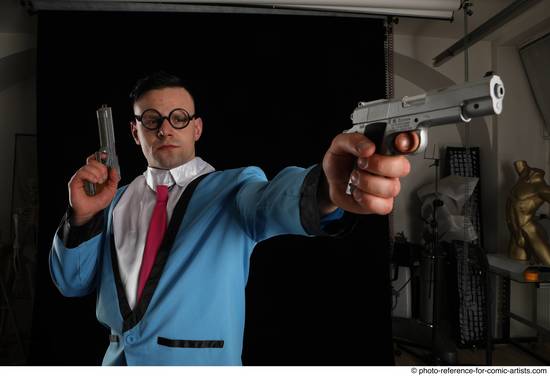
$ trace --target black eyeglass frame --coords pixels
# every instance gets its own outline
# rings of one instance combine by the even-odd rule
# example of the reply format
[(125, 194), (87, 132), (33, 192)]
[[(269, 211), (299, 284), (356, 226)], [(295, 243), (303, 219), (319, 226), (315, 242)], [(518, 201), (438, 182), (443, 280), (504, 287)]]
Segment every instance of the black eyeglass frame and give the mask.
[[(161, 126), (165, 119), (168, 120), (169, 124), (175, 129), (181, 130), (187, 127), (192, 120), (199, 118), (197, 114), (190, 115), (188, 111), (182, 108), (176, 108), (171, 111), (168, 116), (164, 116), (157, 110), (153, 108), (150, 108), (143, 111), (141, 115), (135, 115), (134, 113), (134, 118), (142, 124), (144, 128), (153, 131), (159, 130)], [(176, 127), (172, 122), (170, 118), (175, 111), (183, 111), (187, 116), (187, 121), (184, 126), (180, 127)], [(145, 125), (142, 120), (144, 114), (149, 111), (153, 111), (157, 113), (158, 117), (155, 122), (157, 127), (151, 128)]]

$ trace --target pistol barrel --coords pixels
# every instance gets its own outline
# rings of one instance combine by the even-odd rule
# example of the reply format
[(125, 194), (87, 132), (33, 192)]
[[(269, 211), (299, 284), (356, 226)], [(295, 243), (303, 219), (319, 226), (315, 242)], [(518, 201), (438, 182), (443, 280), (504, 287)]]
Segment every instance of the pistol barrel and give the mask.
[(106, 105), (102, 105), (96, 112), (98, 123), (98, 127), (100, 142), (100, 151), (107, 153), (107, 158), (104, 162), (108, 167), (115, 168), (120, 175), (120, 170), (118, 160), (116, 153), (113, 117), (111, 108)]
[(108, 148), (112, 148), (115, 144), (114, 132), (113, 125), (113, 120), (111, 108), (106, 105), (104, 105), (96, 111), (101, 149)]
[[(404, 97), (400, 99), (385, 99), (359, 103), (351, 116), (353, 127), (343, 132), (348, 133), (355, 132), (364, 134), (377, 144), (377, 151), (384, 154), (409, 154), (422, 152), (427, 145), (427, 129), (434, 126), (464, 122), (469, 122), (472, 118), (490, 115), (499, 115), (502, 111), (505, 92), (503, 83), (499, 76), (492, 75), (475, 82), (469, 82), (431, 91), (410, 97)], [(412, 144), (411, 149), (403, 149), (405, 145)]]
[[(400, 99), (380, 100), (359, 104), (351, 116), (353, 124), (380, 122), (388, 122), (392, 119), (406, 117), (419, 116), (453, 108), (460, 108), (463, 116), (462, 121), (469, 121), (470, 118), (502, 113), (502, 103), (505, 92), (503, 83), (499, 76), (493, 75), (479, 81), (456, 85), (446, 88), (433, 90), (425, 93), (410, 97), (404, 97)], [(436, 121), (425, 124), (429, 126), (444, 124)]]
[[(98, 128), (100, 143), (100, 147), (99, 151), (95, 153), (95, 159), (103, 163), (110, 168), (113, 168), (117, 170), (119, 177), (120, 175), (120, 169), (116, 152), (114, 131), (113, 118), (111, 108), (106, 105), (102, 105), (96, 112), (98, 124)], [(96, 185), (90, 182), (86, 182), (85, 189), (88, 195), (93, 196), (96, 194), (97, 190)], [(102, 157), (101, 152), (107, 153), (106, 159)]]

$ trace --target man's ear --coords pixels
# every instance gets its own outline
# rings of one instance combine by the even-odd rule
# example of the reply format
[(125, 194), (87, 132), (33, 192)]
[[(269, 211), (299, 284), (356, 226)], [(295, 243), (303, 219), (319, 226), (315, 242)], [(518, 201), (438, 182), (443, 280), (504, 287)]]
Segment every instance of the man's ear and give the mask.
[(195, 142), (198, 141), (202, 134), (203, 127), (203, 123), (201, 118), (199, 117), (194, 120), (194, 140)]
[(130, 127), (131, 133), (133, 137), (136, 144), (139, 145), (140, 145), (140, 143), (137, 130), (137, 126), (135, 121), (130, 121)]

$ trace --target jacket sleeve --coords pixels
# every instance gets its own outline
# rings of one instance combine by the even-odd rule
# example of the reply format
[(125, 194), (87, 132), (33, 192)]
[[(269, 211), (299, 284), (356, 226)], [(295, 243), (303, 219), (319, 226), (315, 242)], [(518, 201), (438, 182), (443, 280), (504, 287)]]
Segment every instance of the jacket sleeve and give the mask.
[(323, 177), (321, 167), (317, 165), (307, 169), (296, 167), (286, 167), (269, 182), (263, 171), (256, 167), (250, 167), (243, 170), (239, 176), (240, 189), (237, 195), (237, 207), (246, 231), (256, 242), (275, 236), (285, 234), (339, 236), (351, 229), (355, 221), (355, 217), (339, 209), (325, 217), (320, 217), (317, 197), (320, 181)]
[(74, 226), (71, 222), (72, 211), (69, 207), (54, 237), (49, 257), (49, 267), (53, 282), (64, 296), (73, 297), (86, 295), (92, 292), (96, 287), (98, 267), (103, 241), (104, 211), (99, 212), (91, 221), (82, 226)]

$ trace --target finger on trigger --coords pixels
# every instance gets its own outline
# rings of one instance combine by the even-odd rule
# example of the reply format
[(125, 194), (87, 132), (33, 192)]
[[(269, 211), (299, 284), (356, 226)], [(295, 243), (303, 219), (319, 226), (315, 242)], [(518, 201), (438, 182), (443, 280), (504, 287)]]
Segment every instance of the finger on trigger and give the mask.
[(97, 160), (102, 163), (107, 160), (108, 155), (106, 151), (101, 151), (96, 153), (96, 161), (98, 156), (100, 159), (101, 160)]

